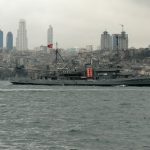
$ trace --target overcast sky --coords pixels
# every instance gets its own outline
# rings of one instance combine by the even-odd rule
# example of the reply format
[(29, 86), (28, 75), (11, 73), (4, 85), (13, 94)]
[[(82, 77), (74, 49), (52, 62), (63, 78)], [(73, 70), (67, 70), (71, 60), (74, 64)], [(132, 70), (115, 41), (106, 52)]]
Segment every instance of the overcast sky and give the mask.
[(27, 34), (28, 38), (29, 48), (32, 49), (37, 46), (46, 45), (47, 35), (47, 30), (50, 23), (53, 27), (54, 31), (54, 41), (58, 42), (60, 47), (64, 48), (75, 47), (83, 47), (90, 44), (98, 46), (100, 43), (100, 35), (106, 28), (109, 33), (121, 33), (121, 28), (120, 24), (125, 24), (125, 30), (129, 35), (129, 47), (147, 47), (150, 43), (150, 0), (0, 0), (0, 29), (4, 31), (4, 38), (6, 38), (6, 34), (8, 31), (12, 31), (14, 35), (14, 45), (15, 42), (19, 19), (25, 19), (27, 26)]

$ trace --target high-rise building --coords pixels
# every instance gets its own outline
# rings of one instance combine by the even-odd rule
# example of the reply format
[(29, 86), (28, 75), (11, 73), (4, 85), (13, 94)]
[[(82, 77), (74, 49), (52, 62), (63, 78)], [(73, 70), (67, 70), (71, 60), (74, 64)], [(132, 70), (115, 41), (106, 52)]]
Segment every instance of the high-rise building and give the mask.
[(101, 33), (101, 50), (112, 50), (112, 36), (106, 31), (104, 31), (102, 35)]
[(112, 49), (115, 50), (119, 50), (119, 44), (120, 38), (120, 34), (113, 34), (112, 37)]
[(53, 27), (50, 25), (47, 31), (47, 45), (51, 45), (52, 44), (53, 46)]
[(113, 50), (127, 50), (128, 48), (128, 34), (125, 33), (127, 32), (122, 31), (121, 34), (113, 34), (112, 38), (113, 36), (113, 43), (112, 41), (113, 45)]
[(7, 50), (12, 50), (13, 48), (13, 36), (12, 32), (8, 32), (7, 34), (6, 41), (6, 46)]
[(119, 47), (120, 45), (119, 49), (122, 50), (127, 50), (128, 48), (128, 33), (127, 35), (125, 31), (122, 31), (121, 34), (120, 43)]
[(3, 32), (4, 31), (0, 30), (0, 49), (3, 49)]
[(22, 50), (27, 50), (28, 49), (28, 45), (27, 36), (26, 24), (25, 20), (21, 19), (19, 22), (19, 27), (17, 31), (16, 45), (16, 49), (19, 50), (24, 51)]

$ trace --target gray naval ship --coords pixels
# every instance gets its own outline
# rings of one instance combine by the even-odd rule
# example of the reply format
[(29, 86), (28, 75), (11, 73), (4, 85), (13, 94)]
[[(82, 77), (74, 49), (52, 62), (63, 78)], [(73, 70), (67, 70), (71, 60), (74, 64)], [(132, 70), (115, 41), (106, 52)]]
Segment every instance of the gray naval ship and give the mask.
[(24, 77), (18, 76), (13, 79), (11, 79), (11, 83), (14, 84), (18, 84), (41, 85), (47, 85), (51, 86), (55, 85), (74, 86), (121, 86), (150, 86), (150, 76), (140, 76), (134, 75), (131, 73), (122, 72), (120, 69), (93, 69), (92, 67), (88, 67), (84, 70), (80, 71), (68, 72), (55, 72), (57, 71), (52, 72), (48, 75), (44, 76), (41, 76), (37, 78), (29, 78), (28, 76)]
[[(63, 61), (63, 59), (59, 53), (57, 46), (56, 45), (55, 56), (56, 56), (55, 63), (55, 69), (52, 71), (47, 71), (47, 73), (43, 75), (40, 75), (35, 78), (36, 77), (31, 77), (28, 75), (28, 71), (23, 67), (16, 67), (15, 70), (15, 74), (16, 74), (15, 78), (14, 78), (9, 81), (13, 84), (20, 84), (41, 85), (48, 85), (50, 86), (55, 85), (76, 86), (116, 86), (120, 85), (127, 86), (150, 86), (150, 76), (142, 76), (136, 75), (132, 73), (125, 72), (119, 68), (107, 67), (109, 68), (100, 67), (102, 68), (97, 67), (93, 67), (92, 64), (87, 64), (83, 67), (76, 69), (69, 69), (63, 68), (63, 70), (58, 69), (58, 55)], [(116, 57), (119, 58), (119, 55)]]

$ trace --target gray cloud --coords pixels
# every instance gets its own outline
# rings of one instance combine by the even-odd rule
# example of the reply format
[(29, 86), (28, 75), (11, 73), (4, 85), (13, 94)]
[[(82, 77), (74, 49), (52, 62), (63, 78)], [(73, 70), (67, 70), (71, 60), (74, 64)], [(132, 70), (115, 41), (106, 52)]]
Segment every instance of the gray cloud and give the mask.
[(29, 45), (30, 48), (41, 45), (42, 44), (46, 44), (46, 32), (49, 24), (52, 24), (54, 31), (54, 40), (59, 42), (60, 46), (65, 48), (68, 47), (80, 46), (82, 47), (88, 44), (99, 45), (100, 38), (100, 34), (106, 29), (111, 33), (116, 33), (121, 31), (120, 24), (124, 24), (125, 28), (129, 35), (130, 46), (140, 47), (149, 45), (150, 43), (149, 38), (150, 40), (149, 28), (150, 20), (149, 22), (150, 13), (149, 11), (150, 1), (146, 0), (31, 0), (0, 0), (0, 8), (1, 20), (0, 29), (4, 30), (5, 36), (7, 31), (13, 31), (15, 38), (18, 26), (18, 22), (20, 18), (24, 18), (27, 22), (27, 26)]

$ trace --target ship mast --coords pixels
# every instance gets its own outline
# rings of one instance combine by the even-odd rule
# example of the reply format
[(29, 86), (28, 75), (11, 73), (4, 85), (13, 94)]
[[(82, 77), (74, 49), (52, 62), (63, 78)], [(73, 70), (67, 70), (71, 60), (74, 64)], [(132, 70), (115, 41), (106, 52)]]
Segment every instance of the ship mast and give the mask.
[(57, 66), (58, 60), (58, 55), (60, 57), (63, 62), (64, 62), (64, 60), (59, 52), (58, 45), (57, 41), (56, 43), (56, 47), (55, 54), (55, 62)]

